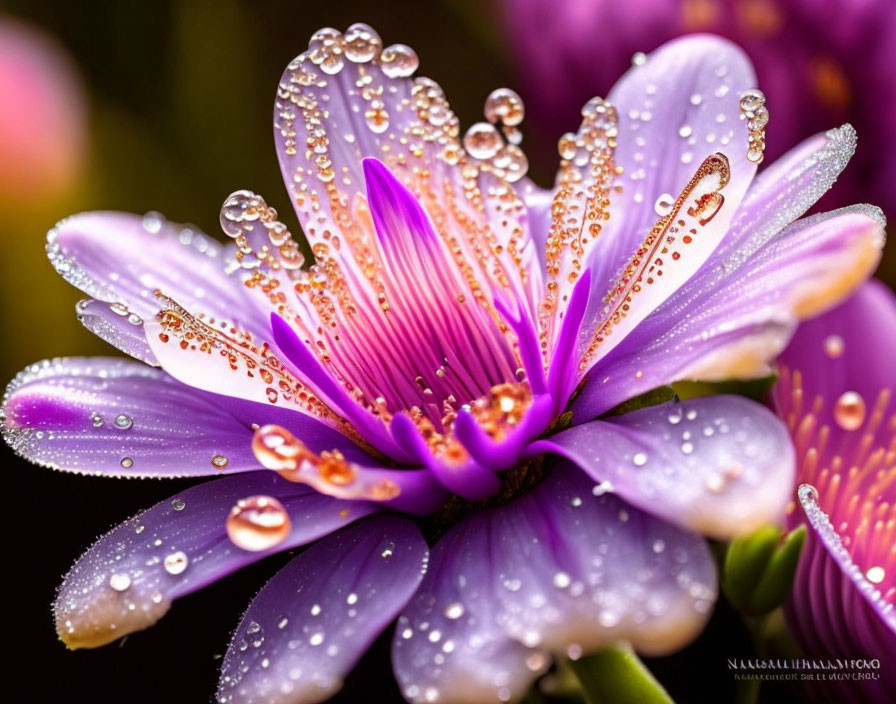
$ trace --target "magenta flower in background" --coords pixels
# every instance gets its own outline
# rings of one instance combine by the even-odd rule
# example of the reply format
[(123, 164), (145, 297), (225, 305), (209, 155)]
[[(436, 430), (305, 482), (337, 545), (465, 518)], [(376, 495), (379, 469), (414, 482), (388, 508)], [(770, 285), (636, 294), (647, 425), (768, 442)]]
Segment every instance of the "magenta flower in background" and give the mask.
[(410, 701), (483, 702), (519, 698), (559, 653), (573, 658), (622, 640), (651, 655), (672, 652), (698, 635), (717, 595), (717, 573), (702, 534), (726, 540), (782, 516), (794, 477), (790, 442), (783, 424), (760, 405), (733, 395), (667, 402), (622, 414), (610, 412), (623, 402), (678, 379), (763, 375), (801, 318), (833, 306), (874, 270), (884, 241), (881, 212), (862, 205), (800, 220), (853, 154), (855, 134), (848, 126), (811, 138), (754, 179), (767, 115), (747, 57), (723, 39), (703, 36), (669, 43), (624, 76), (607, 97), (586, 103), (580, 128), (561, 142), (561, 165), (553, 192), (541, 191), (525, 178), (526, 158), (515, 142), (523, 105), (511, 90), (491, 94), (483, 121), (464, 134), (437, 83), (414, 74), (417, 56), (403, 44), (385, 48), (371, 28), (356, 24), (345, 32), (322, 29), (280, 79), (275, 110), (275, 140), (285, 183), (316, 260), (306, 269), (294, 239), (259, 195), (240, 190), (228, 198), (220, 216), (230, 247), (153, 214), (86, 213), (64, 220), (49, 234), (48, 253), (57, 271), (91, 297), (77, 306), (84, 325), (136, 359), (57, 359), (32, 366), (12, 382), (4, 403), (4, 437), (23, 456), (55, 469), (120, 477), (218, 476), (132, 518), (98, 540), (67, 574), (54, 607), (59, 635), (72, 648), (99, 646), (158, 621), (175, 600), (273, 552), (314, 543), (269, 581), (249, 607), (224, 658), (219, 694), (221, 702), (313, 702), (331, 695), (373, 640), (397, 617), (392, 663), (404, 694)]
[(83, 87), (71, 60), (50, 36), (20, 21), (0, 15), (0, 154), (0, 201), (20, 205), (56, 195), (64, 189), (72, 187), (86, 156), (86, 100)]
[(893, 702), (896, 696), (892, 674), (896, 665), (896, 397), (896, 358), (892, 355), (896, 334), (896, 297), (879, 282), (869, 281), (843, 305), (801, 326), (780, 360), (781, 377), (774, 390), (776, 408), (791, 430), (797, 454), (799, 501), (787, 517), (790, 529), (806, 522), (811, 529), (786, 611), (795, 636), (808, 654), (817, 657), (856, 657), (879, 658), (881, 679), (832, 683), (840, 701)]
[(854, 164), (825, 202), (836, 206), (864, 200), (880, 204), (888, 215), (896, 211), (896, 136), (889, 117), (896, 112), (896, 84), (893, 80), (893, 68), (896, 64), (896, 13), (891, 0), (637, 0), (621, 3), (604, 0), (500, 0), (500, 14), (506, 29), (506, 43), (519, 66), (523, 92), (532, 120), (552, 138), (574, 126), (579, 105), (594, 94), (603, 95), (638, 52), (648, 52), (672, 38), (693, 32), (709, 32), (729, 38), (742, 47), (756, 66), (757, 75), (775, 119), (768, 133), (768, 158), (777, 158), (796, 142), (827, 127), (847, 121), (855, 125), (861, 137)]

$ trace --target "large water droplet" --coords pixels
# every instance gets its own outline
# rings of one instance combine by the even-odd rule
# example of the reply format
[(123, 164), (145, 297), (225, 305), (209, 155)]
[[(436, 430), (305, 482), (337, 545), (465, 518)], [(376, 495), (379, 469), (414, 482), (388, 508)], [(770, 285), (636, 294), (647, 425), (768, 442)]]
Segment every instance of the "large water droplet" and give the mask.
[(484, 110), (485, 118), (492, 123), (501, 123), (505, 125), (512, 126), (520, 124), (524, 117), (524, 105), (519, 95), (511, 89), (505, 88), (500, 88), (493, 91), (486, 100)]
[(295, 470), (305, 450), (304, 445), (286, 429), (276, 425), (266, 425), (255, 431), (252, 442), (252, 447), (254, 455), (265, 468), (280, 472)]
[(187, 555), (181, 551), (176, 551), (166, 556), (163, 563), (165, 571), (172, 575), (178, 575), (182, 573), (187, 569), (189, 562)]
[(416, 54), (412, 48), (403, 44), (394, 44), (384, 49), (380, 55), (379, 59), (382, 70), (385, 75), (390, 78), (399, 78), (408, 77), (416, 71), (419, 65), (419, 60)]
[(843, 339), (840, 335), (832, 334), (826, 337), (823, 342), (823, 346), (824, 352), (829, 358), (834, 359), (841, 357), (845, 349), (845, 344)]
[(115, 591), (120, 592), (124, 592), (131, 586), (131, 580), (128, 574), (122, 573), (112, 574), (109, 580), (109, 586)]
[(344, 36), (345, 55), (350, 61), (361, 63), (373, 60), (380, 52), (382, 48), (382, 41), (378, 34), (369, 25), (362, 23), (355, 23), (347, 29)]
[(485, 160), (494, 157), (503, 145), (503, 141), (497, 129), (491, 124), (484, 122), (479, 122), (471, 126), (466, 133), (463, 139), (463, 145), (466, 150), (472, 157)]
[(655, 202), (654, 209), (657, 214), (662, 217), (668, 215), (672, 210), (675, 200), (671, 194), (665, 193), (659, 196)]
[(119, 429), (124, 430), (130, 429), (133, 425), (133, 418), (125, 414), (119, 414), (114, 421), (115, 426)]
[(861, 395), (853, 391), (847, 391), (840, 396), (836, 402), (834, 409), (834, 417), (839, 426), (843, 429), (850, 431), (855, 430), (860, 427), (864, 422), (866, 414), (866, 407), (865, 402)]
[(253, 496), (241, 500), (232, 508), (226, 522), (227, 534), (231, 541), (240, 548), (250, 551), (259, 551), (271, 548), (283, 541), (289, 534), (291, 527), (290, 519), (285, 509), (277, 499), (269, 496)]

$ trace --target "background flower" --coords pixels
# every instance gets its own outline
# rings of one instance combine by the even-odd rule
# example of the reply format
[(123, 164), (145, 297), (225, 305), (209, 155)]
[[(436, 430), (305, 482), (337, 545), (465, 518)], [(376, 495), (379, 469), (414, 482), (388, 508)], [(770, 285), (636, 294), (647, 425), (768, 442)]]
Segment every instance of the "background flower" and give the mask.
[(896, 181), (896, 136), (889, 117), (896, 109), (896, 82), (892, 79), (896, 58), (896, 17), (890, 0), (635, 0), (623, 3), (606, 0), (499, 0), (498, 14), (505, 26), (504, 41), (518, 68), (522, 95), (539, 132), (558, 135), (574, 126), (579, 104), (593, 95), (605, 95), (613, 81), (638, 52), (648, 52), (673, 37), (696, 32), (711, 32), (730, 38), (744, 48), (752, 60), (773, 117), (767, 133), (768, 157), (775, 158), (801, 139), (835, 124), (852, 123), (861, 136), (852, 172), (845, 175), (823, 202), (826, 207), (866, 201), (880, 205), (889, 216), (896, 216), (896, 195), (890, 184)]
[(806, 522), (811, 528), (786, 612), (795, 636), (808, 655), (815, 657), (844, 657), (847, 652), (880, 659), (880, 680), (837, 683), (830, 686), (842, 701), (890, 702), (896, 695), (896, 685), (890, 675), (896, 665), (896, 419), (896, 362), (891, 349), (896, 336), (896, 297), (878, 281), (869, 281), (849, 301), (801, 326), (781, 358), (781, 376), (773, 391), (777, 410), (790, 427), (800, 464), (797, 485), (805, 485), (787, 518), (790, 529)]

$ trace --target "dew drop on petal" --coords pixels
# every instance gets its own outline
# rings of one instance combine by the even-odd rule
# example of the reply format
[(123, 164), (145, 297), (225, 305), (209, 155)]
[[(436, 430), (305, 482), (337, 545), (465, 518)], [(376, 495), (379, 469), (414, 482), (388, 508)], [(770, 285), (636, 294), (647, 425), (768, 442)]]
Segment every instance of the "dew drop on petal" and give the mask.
[(236, 546), (249, 551), (260, 551), (269, 549), (280, 543), (289, 535), (291, 524), (287, 511), (278, 500), (269, 496), (253, 496), (241, 500), (232, 508), (226, 522), (226, 530), (229, 538)]
[(419, 60), (416, 54), (412, 48), (403, 44), (394, 44), (384, 49), (380, 55), (379, 60), (382, 71), (388, 78), (399, 78), (408, 77), (416, 71), (419, 65)]
[(211, 465), (218, 469), (223, 469), (227, 466), (229, 462), (226, 456), (219, 454), (215, 454), (211, 459)]
[(646, 453), (642, 452), (638, 452), (633, 456), (632, 461), (634, 465), (639, 466), (643, 466), (647, 461), (647, 457)]
[(130, 457), (125, 457), (120, 460), (120, 466), (126, 469), (133, 467), (135, 461)]
[(501, 123), (508, 126), (515, 126), (520, 124), (524, 117), (524, 107), (521, 97), (514, 91), (507, 88), (498, 88), (491, 93), (485, 101), (484, 114), (487, 120), (492, 123)]
[(834, 359), (841, 357), (845, 349), (845, 344), (843, 338), (836, 334), (831, 334), (826, 337), (823, 342), (823, 346), (824, 352), (829, 358)]
[(109, 585), (114, 591), (123, 592), (129, 588), (131, 584), (131, 580), (128, 574), (121, 573), (112, 574), (109, 580)]
[(839, 426), (843, 429), (850, 431), (855, 430), (860, 427), (864, 422), (866, 414), (866, 406), (864, 400), (861, 395), (853, 391), (847, 391), (841, 395), (835, 403), (834, 412), (834, 417)]
[(122, 430), (126, 430), (130, 429), (133, 425), (133, 419), (129, 416), (125, 414), (119, 414), (114, 420), (114, 424), (117, 428)]
[(655, 212), (661, 217), (669, 214), (672, 210), (675, 200), (673, 196), (667, 193), (664, 193), (659, 196), (655, 202), (654, 207)]
[(171, 506), (174, 511), (182, 511), (186, 508), (186, 503), (181, 497), (177, 497), (171, 500)]
[(166, 556), (163, 563), (164, 568), (166, 572), (172, 575), (178, 575), (182, 573), (188, 568), (189, 560), (185, 553), (181, 551), (177, 551)]
[(444, 613), (445, 617), (452, 620), (459, 619), (465, 612), (464, 606), (459, 602), (452, 602), (446, 606)]
[(633, 66), (643, 66), (647, 60), (647, 55), (643, 52), (636, 52), (632, 57), (631, 62)]
[(867, 579), (871, 582), (875, 584), (881, 583), (885, 579), (886, 573), (883, 567), (877, 566), (873, 566), (867, 570), (865, 575)]
[(486, 122), (480, 122), (472, 125), (467, 131), (463, 139), (464, 148), (472, 157), (485, 160), (494, 157), (504, 144), (500, 134), (494, 126)]

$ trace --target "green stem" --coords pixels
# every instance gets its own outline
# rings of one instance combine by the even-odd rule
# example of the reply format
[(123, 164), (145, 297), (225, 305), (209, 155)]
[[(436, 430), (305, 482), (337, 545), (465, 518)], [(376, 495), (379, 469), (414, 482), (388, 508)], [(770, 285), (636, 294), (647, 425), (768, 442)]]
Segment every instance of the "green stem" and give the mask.
[(628, 644), (621, 643), (613, 647), (608, 648), (570, 663), (571, 668), (578, 678), (586, 697), (588, 704), (674, 704), (672, 699), (637, 656)]

